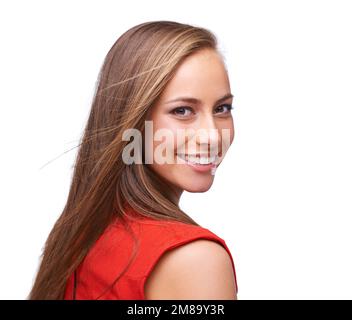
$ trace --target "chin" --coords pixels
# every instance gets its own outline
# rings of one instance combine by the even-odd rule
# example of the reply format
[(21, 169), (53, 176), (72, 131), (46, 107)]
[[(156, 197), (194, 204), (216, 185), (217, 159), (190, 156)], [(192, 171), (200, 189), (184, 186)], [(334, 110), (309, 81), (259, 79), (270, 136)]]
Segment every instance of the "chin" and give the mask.
[(194, 182), (189, 184), (183, 185), (183, 189), (188, 192), (193, 193), (202, 193), (208, 191), (211, 187), (213, 183), (213, 180), (212, 180), (207, 183), (202, 182), (198, 182), (200, 183)]

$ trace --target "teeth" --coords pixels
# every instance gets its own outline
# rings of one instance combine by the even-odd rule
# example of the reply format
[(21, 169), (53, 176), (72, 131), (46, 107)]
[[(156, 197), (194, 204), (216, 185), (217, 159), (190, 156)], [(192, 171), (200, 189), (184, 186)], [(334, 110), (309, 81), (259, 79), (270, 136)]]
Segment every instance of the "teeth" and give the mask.
[(208, 157), (203, 157), (205, 156), (200, 157), (188, 155), (180, 154), (178, 154), (179, 157), (186, 161), (197, 164), (209, 164), (215, 162), (216, 156)]

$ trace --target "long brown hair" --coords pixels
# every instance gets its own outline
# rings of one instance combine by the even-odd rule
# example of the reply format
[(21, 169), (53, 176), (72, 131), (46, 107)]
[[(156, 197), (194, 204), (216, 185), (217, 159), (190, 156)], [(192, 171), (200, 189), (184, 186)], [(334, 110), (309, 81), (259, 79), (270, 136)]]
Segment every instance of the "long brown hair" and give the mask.
[(184, 58), (203, 48), (217, 49), (217, 42), (213, 33), (206, 29), (171, 21), (153, 21), (140, 24), (128, 30), (118, 38), (107, 54), (100, 71), (88, 120), (80, 142), (67, 201), (65, 206), (49, 235), (44, 247), (39, 268), (31, 291), (28, 298), (32, 300), (37, 299), (63, 299), (67, 280), (82, 261), (94, 243), (106, 228), (114, 219), (123, 218), (126, 214), (126, 204), (142, 215), (161, 220), (173, 220), (198, 225), (194, 220), (181, 210), (170, 192), (170, 186), (147, 166), (134, 164), (128, 165), (123, 162), (121, 157), (123, 149), (128, 143), (122, 139), (123, 131), (129, 128), (135, 128), (143, 132), (147, 113), (156, 101)]

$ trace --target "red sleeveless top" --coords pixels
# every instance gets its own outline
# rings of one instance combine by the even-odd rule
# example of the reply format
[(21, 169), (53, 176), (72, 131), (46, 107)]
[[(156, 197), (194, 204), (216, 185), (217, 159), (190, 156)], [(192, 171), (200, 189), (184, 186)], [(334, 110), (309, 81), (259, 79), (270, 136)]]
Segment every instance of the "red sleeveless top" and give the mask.
[[(164, 253), (174, 248), (198, 239), (206, 239), (218, 242), (226, 249), (231, 259), (235, 280), (236, 292), (238, 291), (235, 267), (231, 253), (224, 240), (205, 228), (175, 221), (161, 221), (135, 214), (132, 209), (128, 209), (128, 213), (136, 219), (127, 219), (131, 234), (122, 223), (117, 220), (106, 229), (90, 250), (85, 258), (76, 270), (76, 292), (75, 299), (92, 300), (102, 299), (107, 300), (145, 300), (144, 291), (144, 285), (153, 268)], [(72, 300), (74, 290), (74, 272), (67, 281), (64, 298), (66, 300)], [(126, 269), (123, 275), (114, 283), (118, 276)], [(137, 246), (134, 250), (134, 241), (137, 241)], [(128, 268), (129, 259), (133, 260)]]

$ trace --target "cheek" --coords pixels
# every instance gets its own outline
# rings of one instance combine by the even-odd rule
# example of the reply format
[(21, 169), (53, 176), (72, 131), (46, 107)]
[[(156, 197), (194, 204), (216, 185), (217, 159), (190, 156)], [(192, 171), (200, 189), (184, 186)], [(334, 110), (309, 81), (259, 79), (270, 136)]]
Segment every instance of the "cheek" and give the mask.
[(220, 132), (222, 132), (222, 141), (223, 145), (227, 150), (233, 142), (235, 135), (235, 131), (233, 123), (233, 119), (231, 118), (225, 123), (221, 126), (221, 130), (225, 130)]
[[(152, 140), (154, 158), (160, 159), (160, 155), (165, 159), (167, 159), (169, 164), (174, 160), (174, 156), (177, 146), (177, 132), (180, 128), (179, 124), (174, 121), (170, 120), (170, 118), (165, 117), (161, 117), (153, 120), (153, 135)], [(157, 163), (155, 164), (160, 164), (160, 160), (159, 162), (153, 161)]]
[(230, 139), (231, 145), (233, 141), (235, 136), (235, 130), (233, 126), (231, 129), (231, 133), (230, 137), (231, 135)]

